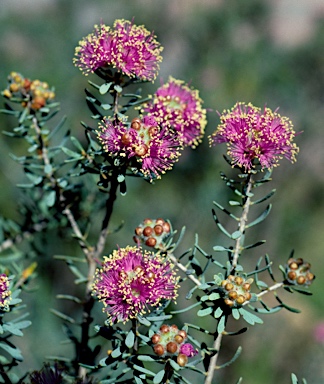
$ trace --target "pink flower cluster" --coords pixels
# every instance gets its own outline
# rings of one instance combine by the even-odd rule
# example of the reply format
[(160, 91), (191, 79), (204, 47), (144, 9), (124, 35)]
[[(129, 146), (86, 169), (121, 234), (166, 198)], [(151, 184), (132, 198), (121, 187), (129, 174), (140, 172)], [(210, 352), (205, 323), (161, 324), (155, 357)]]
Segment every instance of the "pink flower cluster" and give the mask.
[(129, 21), (120, 19), (115, 21), (113, 29), (103, 24), (95, 25), (94, 32), (81, 40), (75, 50), (74, 64), (86, 75), (102, 67), (111, 67), (116, 69), (129, 77), (135, 77), (142, 80), (153, 81), (156, 77), (159, 70), (159, 64), (162, 60), (161, 53), (163, 49), (156, 39), (154, 35), (143, 26), (138, 26)]
[(10, 302), (11, 298), (11, 292), (9, 289), (9, 280), (6, 274), (0, 274), (0, 311), (6, 311)]
[(149, 310), (149, 306), (156, 306), (164, 299), (175, 299), (177, 295), (178, 279), (172, 266), (169, 261), (160, 255), (155, 255), (151, 252), (145, 251), (138, 247), (133, 247), (129, 246), (114, 251), (109, 257), (104, 257), (104, 261), (101, 268), (97, 269), (93, 286), (93, 293), (106, 307), (102, 310), (108, 314), (108, 323), (121, 322), (127, 322), (128, 320), (144, 314)]
[(151, 179), (160, 178), (163, 173), (170, 169), (177, 160), (180, 154), (179, 150), (180, 143), (176, 135), (166, 127), (160, 127), (154, 116), (147, 115), (142, 119), (138, 118), (134, 118), (131, 123), (130, 127), (121, 122), (114, 124), (107, 117), (100, 123), (97, 132), (98, 138), (102, 143), (103, 149), (111, 155), (115, 155), (127, 159), (136, 159), (136, 163), (139, 172)]
[(195, 147), (201, 140), (204, 134), (205, 127), (207, 123), (206, 116), (206, 110), (202, 108), (202, 102), (198, 90), (192, 89), (183, 81), (169, 77), (168, 82), (159, 87), (153, 96), (152, 101), (144, 107), (144, 111), (153, 115), (158, 119), (159, 123), (163, 123), (167, 122), (178, 134), (184, 146), (188, 146)]
[(227, 143), (228, 154), (232, 160), (232, 164), (243, 168), (249, 172), (259, 164), (262, 169), (275, 167), (283, 156), (294, 163), (298, 148), (293, 141), (295, 134), (291, 121), (286, 117), (281, 116), (276, 112), (266, 107), (263, 109), (239, 101), (231, 110), (227, 110), (220, 114), (221, 123), (213, 134), (209, 137), (210, 145), (215, 145), (221, 143)]

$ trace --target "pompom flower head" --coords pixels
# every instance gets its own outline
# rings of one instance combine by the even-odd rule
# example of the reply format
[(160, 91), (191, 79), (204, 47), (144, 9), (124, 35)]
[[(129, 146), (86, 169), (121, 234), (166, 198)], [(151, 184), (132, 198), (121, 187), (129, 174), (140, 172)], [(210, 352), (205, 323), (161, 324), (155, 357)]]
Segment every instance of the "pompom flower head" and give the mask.
[(180, 143), (176, 135), (167, 127), (160, 127), (154, 117), (148, 115), (142, 118), (134, 118), (131, 123), (130, 128), (121, 122), (114, 124), (107, 117), (99, 124), (99, 128), (97, 132), (98, 137), (102, 144), (105, 151), (112, 155), (120, 156), (121, 158), (134, 159), (139, 172), (150, 179), (159, 178), (168, 170), (172, 168), (180, 155), (179, 149)]
[(7, 311), (9, 307), (9, 304), (11, 300), (11, 292), (9, 289), (9, 280), (6, 274), (0, 274), (0, 311)]
[(114, 251), (109, 257), (104, 257), (104, 261), (101, 268), (97, 269), (93, 286), (93, 293), (105, 306), (103, 310), (108, 316), (108, 322), (111, 324), (115, 322), (125, 322), (149, 311), (150, 306), (157, 306), (164, 299), (175, 299), (177, 295), (178, 279), (172, 265), (168, 260), (159, 255), (155, 255), (138, 247), (133, 247), (129, 246)]
[(142, 80), (153, 81), (156, 77), (159, 70), (159, 64), (162, 60), (161, 53), (163, 49), (156, 39), (153, 33), (149, 32), (144, 26), (138, 26), (127, 20), (116, 20), (113, 29), (103, 24), (95, 25), (94, 32), (90, 34), (79, 42), (79, 46), (75, 50), (74, 64), (86, 75), (95, 71), (99, 68), (111, 67), (124, 74), (130, 77), (135, 77)]
[(151, 102), (147, 104), (144, 108), (145, 111), (152, 114), (158, 118), (160, 123), (165, 122), (171, 125), (174, 130), (176, 130), (180, 138), (185, 146), (195, 147), (202, 139), (207, 122), (206, 117), (206, 110), (202, 108), (202, 101), (197, 90), (192, 89), (182, 81), (170, 77), (168, 82), (161, 86), (155, 93)]
[(295, 157), (298, 152), (298, 148), (293, 141), (296, 134), (293, 129), (291, 121), (286, 117), (280, 116), (277, 112), (265, 107), (263, 110), (250, 104), (239, 102), (230, 110), (225, 110), (220, 116), (221, 122), (215, 132), (209, 137), (210, 145), (215, 145), (221, 143), (227, 143), (228, 154), (232, 160), (232, 164), (243, 168), (247, 171), (251, 171), (259, 163), (262, 169), (275, 167), (283, 156), (294, 163)]

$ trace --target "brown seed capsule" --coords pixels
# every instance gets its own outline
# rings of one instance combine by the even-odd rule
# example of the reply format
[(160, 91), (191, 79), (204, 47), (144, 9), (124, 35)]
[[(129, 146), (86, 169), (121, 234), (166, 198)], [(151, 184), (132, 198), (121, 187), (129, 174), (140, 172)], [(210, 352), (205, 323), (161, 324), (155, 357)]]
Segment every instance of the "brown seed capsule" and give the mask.
[(245, 291), (249, 291), (251, 287), (251, 285), (250, 284), (245, 282), (242, 286), (242, 287)]
[(295, 280), (297, 276), (296, 272), (292, 271), (290, 271), (289, 273), (288, 271), (287, 277), (291, 280)]
[(141, 127), (141, 120), (138, 118), (134, 118), (131, 122), (131, 128), (136, 129), (134, 130), (139, 130)]
[(178, 329), (177, 325), (174, 324), (170, 326), (170, 330), (174, 332), (177, 332), (178, 330)]
[(157, 344), (153, 347), (155, 354), (158, 354), (156, 355), (161, 356), (165, 353), (165, 349), (164, 348), (161, 344)]
[(297, 284), (301, 285), (305, 284), (306, 280), (307, 279), (303, 276), (298, 276), (297, 281), (296, 279), (297, 283)]
[(157, 225), (162, 225), (163, 226), (165, 222), (164, 219), (160, 218), (158, 218), (158, 220), (157, 218), (155, 222), (156, 224)]
[(250, 292), (246, 292), (245, 295), (244, 294), (246, 300), (249, 301), (250, 300), (252, 296)]
[(244, 281), (242, 277), (238, 276), (236, 276), (234, 280), (237, 285), (242, 285)]
[(145, 227), (143, 231), (143, 235), (147, 237), (151, 235), (153, 231), (152, 227), (148, 226), (146, 227)]
[(246, 300), (244, 296), (243, 295), (239, 295), (236, 299), (236, 303), (240, 305), (242, 305)]
[(163, 224), (163, 228), (164, 232), (169, 233), (171, 228), (170, 229), (170, 224), (167, 222), (166, 222)]
[(188, 358), (187, 356), (183, 354), (179, 354), (177, 357), (177, 362), (179, 366), (184, 367), (188, 362)]
[(11, 92), (15, 92), (19, 91), (19, 85), (16, 83), (11, 83), (9, 87), (9, 88)]
[(143, 221), (144, 224), (151, 224), (152, 222), (153, 221), (149, 218), (145, 218)]
[(311, 268), (311, 264), (307, 262), (305, 262), (300, 269), (302, 271), (306, 271), (310, 269)]
[(167, 344), (166, 346), (167, 352), (174, 354), (176, 352), (177, 352), (178, 347), (177, 343), (176, 343), (172, 341), (168, 343)]
[(23, 86), (27, 92), (30, 88), (31, 82), (29, 79), (25, 78), (24, 81)]
[(136, 227), (135, 231), (136, 235), (141, 236), (143, 231), (143, 228), (141, 227)]
[(163, 232), (163, 227), (160, 225), (155, 225), (154, 227), (154, 231), (156, 235), (161, 235)]
[(234, 304), (235, 303), (231, 300), (227, 298), (224, 300), (224, 301), (226, 305), (232, 307)]
[(174, 340), (177, 344), (181, 344), (184, 340), (184, 338), (178, 334), (176, 336), (175, 334)]
[(139, 237), (135, 236), (133, 236), (133, 239), (135, 243), (139, 245), (141, 241)]
[(233, 290), (234, 286), (232, 283), (228, 283), (225, 285), (225, 289), (228, 291), (229, 291)]
[(45, 105), (46, 101), (43, 97), (39, 96), (38, 96), (34, 98), (32, 103), (31, 104), (31, 108), (35, 110), (37, 110), (41, 108)]
[(134, 272), (138, 275), (142, 275), (144, 272), (143, 267), (142, 267), (139, 265), (134, 268)]
[(304, 262), (302, 258), (298, 258), (297, 260), (296, 258), (296, 264), (297, 262), (298, 266), (302, 265)]
[(159, 128), (157, 127), (153, 127), (153, 126), (149, 128), (148, 131), (149, 134), (152, 139), (159, 131)]
[(119, 273), (119, 277), (123, 279), (127, 278), (127, 273), (124, 271), (120, 271)]
[(315, 277), (313, 273), (309, 272), (306, 274), (306, 278), (308, 281), (312, 281), (314, 278)]
[(184, 330), (179, 330), (178, 335), (181, 335), (179, 336), (183, 337), (184, 341), (187, 337), (187, 332)]
[(150, 247), (154, 247), (156, 245), (157, 241), (155, 238), (151, 237), (149, 237), (145, 242), (146, 245)]
[(134, 152), (135, 152), (137, 156), (141, 157), (145, 155), (148, 151), (148, 148), (146, 144), (141, 144), (139, 145), (134, 148)]
[(151, 340), (153, 344), (157, 344), (160, 340), (161, 338), (159, 334), (154, 334), (151, 338)]
[(298, 264), (294, 261), (289, 264), (289, 268), (293, 270), (297, 270), (298, 268)]
[(168, 325), (164, 324), (160, 327), (160, 332), (163, 333), (168, 333), (170, 331), (170, 327)]
[(132, 140), (132, 136), (128, 133), (124, 133), (121, 138), (121, 141), (123, 145), (128, 145), (130, 144)]
[(238, 294), (237, 292), (233, 290), (232, 292), (231, 290), (228, 294), (228, 296), (231, 300), (235, 300), (237, 298)]
[(146, 275), (147, 279), (152, 282), (155, 278), (155, 274), (152, 272), (148, 272)]

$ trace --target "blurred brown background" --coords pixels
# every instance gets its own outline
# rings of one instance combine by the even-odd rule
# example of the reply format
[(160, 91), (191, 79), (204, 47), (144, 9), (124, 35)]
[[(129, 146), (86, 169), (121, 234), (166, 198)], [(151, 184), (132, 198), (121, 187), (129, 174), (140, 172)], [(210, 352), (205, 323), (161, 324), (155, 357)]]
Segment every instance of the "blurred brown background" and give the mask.
[[(300, 149), (297, 163), (293, 165), (284, 160), (274, 173), (271, 188), (277, 188), (273, 209), (268, 220), (258, 227), (254, 238), (267, 239), (267, 243), (256, 251), (257, 257), (267, 253), (273, 258), (275, 265), (284, 263), (293, 247), (297, 256), (310, 260), (317, 278), (312, 288), (313, 297), (283, 295), (292, 306), (302, 309), (302, 313), (298, 315), (282, 311), (278, 314), (264, 317), (265, 326), (255, 326), (239, 339), (230, 339), (224, 347), (230, 355), (240, 343), (243, 347), (243, 354), (236, 363), (222, 372), (222, 383), (235, 383), (241, 374), (247, 384), (281, 384), (290, 382), (290, 372), (306, 377), (309, 383), (319, 384), (324, 382), (324, 343), (314, 339), (314, 328), (324, 321), (324, 265), (323, 261), (324, 231), (324, 138), (323, 129), (324, 105), (324, 2), (320, 0), (101, 0), (94, 1), (76, 0), (0, 0), (0, 89), (5, 88), (7, 76), (13, 69), (32, 79), (37, 78), (55, 86), (57, 98), (61, 103), (61, 114), (68, 117), (66, 127), (72, 129), (74, 135), (83, 140), (82, 120), (91, 123), (90, 115), (85, 107), (83, 91), (88, 81), (72, 63), (74, 49), (80, 39), (91, 32), (95, 23), (112, 24), (116, 18), (135, 19), (135, 24), (144, 24), (148, 30), (153, 30), (164, 47), (160, 76), (166, 80), (170, 75), (190, 82), (192, 86), (199, 89), (205, 107), (209, 109), (207, 135), (214, 131), (218, 122), (216, 111), (232, 107), (236, 101), (250, 102), (261, 107), (266, 104), (273, 109), (280, 107), (280, 113), (291, 118), (297, 132), (304, 131), (296, 139)], [(200, 236), (200, 244), (207, 252), (211, 252), (212, 246), (223, 240), (215, 228), (211, 213), (213, 199), (225, 205), (229, 194), (219, 177), (220, 169), (230, 172), (222, 157), (226, 147), (209, 148), (206, 138), (196, 150), (187, 149), (176, 167), (153, 186), (137, 181), (130, 184), (127, 196), (118, 200), (113, 221), (116, 226), (123, 220), (127, 223), (115, 238), (111, 237), (107, 249), (108, 253), (118, 244), (122, 247), (131, 241), (133, 228), (144, 218), (162, 216), (171, 220), (175, 228), (188, 227), (181, 250), (192, 247), (196, 231)], [(26, 355), (26, 366), (33, 369), (40, 367), (43, 354), (53, 355), (61, 353), (61, 346), (56, 344), (64, 336), (56, 334), (62, 330), (50, 313), (38, 318), (41, 303), (33, 303), (30, 298), (29, 310), (35, 325), (25, 332), (29, 342), (24, 341), (21, 347)], [(20, 153), (20, 144), (6, 137), (0, 138), (0, 209), (3, 216), (16, 218), (15, 203), (21, 193), (14, 185), (20, 181), (21, 169), (8, 157), (8, 152)], [(53, 271), (40, 281), (46, 300), (53, 307), (59, 306), (50, 293), (61, 293), (66, 284), (52, 265)], [(44, 271), (53, 254), (66, 252), (66, 246), (48, 237), (44, 245)], [(0, 116), (1, 130), (8, 129), (8, 119)], [(159, 84), (158, 80), (147, 88), (152, 93)], [(68, 251), (78, 253), (70, 243)], [(184, 300), (179, 299), (179, 305), (185, 305)], [(45, 346), (39, 346), (40, 337)]]

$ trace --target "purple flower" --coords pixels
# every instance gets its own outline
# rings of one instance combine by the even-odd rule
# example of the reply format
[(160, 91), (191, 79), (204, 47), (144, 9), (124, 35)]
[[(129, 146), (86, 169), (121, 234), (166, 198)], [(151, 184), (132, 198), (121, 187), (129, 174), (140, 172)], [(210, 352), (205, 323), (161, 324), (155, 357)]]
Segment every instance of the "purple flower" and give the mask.
[(251, 170), (259, 163), (262, 169), (277, 166), (280, 159), (284, 157), (294, 163), (295, 157), (299, 150), (295, 143), (292, 142), (296, 134), (293, 129), (291, 121), (286, 117), (280, 116), (277, 112), (265, 107), (263, 110), (250, 104), (239, 102), (230, 110), (225, 110), (220, 116), (221, 122), (215, 132), (209, 137), (210, 145), (215, 145), (221, 143), (227, 143), (228, 153), (232, 160), (232, 164), (243, 168), (247, 171)]
[(4, 311), (8, 310), (9, 304), (11, 300), (11, 292), (9, 289), (9, 280), (6, 274), (0, 274), (0, 311)]
[(103, 149), (111, 155), (115, 155), (128, 159), (134, 158), (138, 169), (143, 175), (151, 179), (158, 178), (168, 170), (172, 168), (180, 155), (179, 149), (180, 144), (176, 135), (167, 127), (160, 127), (154, 117), (147, 115), (143, 119), (137, 118), (133, 119), (129, 128), (121, 122), (114, 124), (106, 117), (99, 125), (99, 129), (97, 133), (99, 139), (102, 143)]
[(203, 136), (205, 127), (207, 123), (206, 118), (206, 110), (202, 108), (202, 101), (197, 90), (192, 89), (182, 81), (169, 76), (169, 81), (157, 89), (151, 102), (147, 104), (144, 108), (145, 111), (152, 114), (158, 118), (160, 123), (166, 122), (172, 126), (178, 133), (184, 145), (194, 147), (198, 145)]
[(180, 350), (179, 353), (186, 355), (188, 357), (192, 357), (198, 354), (198, 351), (189, 343), (185, 343), (180, 346)]
[(156, 39), (154, 35), (143, 26), (138, 26), (129, 21), (123, 20), (116, 20), (113, 29), (103, 24), (94, 26), (94, 32), (89, 35), (79, 42), (79, 46), (75, 50), (74, 64), (86, 75), (101, 67), (105, 67), (110, 66), (130, 77), (136, 77), (142, 80), (153, 81), (156, 77), (159, 70), (159, 64), (162, 60), (161, 53), (163, 49)]
[(141, 248), (128, 246), (114, 251), (109, 257), (104, 257), (104, 261), (101, 268), (96, 271), (93, 287), (93, 293), (106, 307), (102, 310), (108, 314), (108, 320), (111, 324), (117, 320), (117, 322), (125, 322), (139, 315), (142, 315), (149, 311), (149, 306), (156, 306), (164, 299), (175, 299), (177, 295), (178, 279), (168, 259), (164, 258), (160, 255), (154, 255), (154, 253), (142, 250)]

